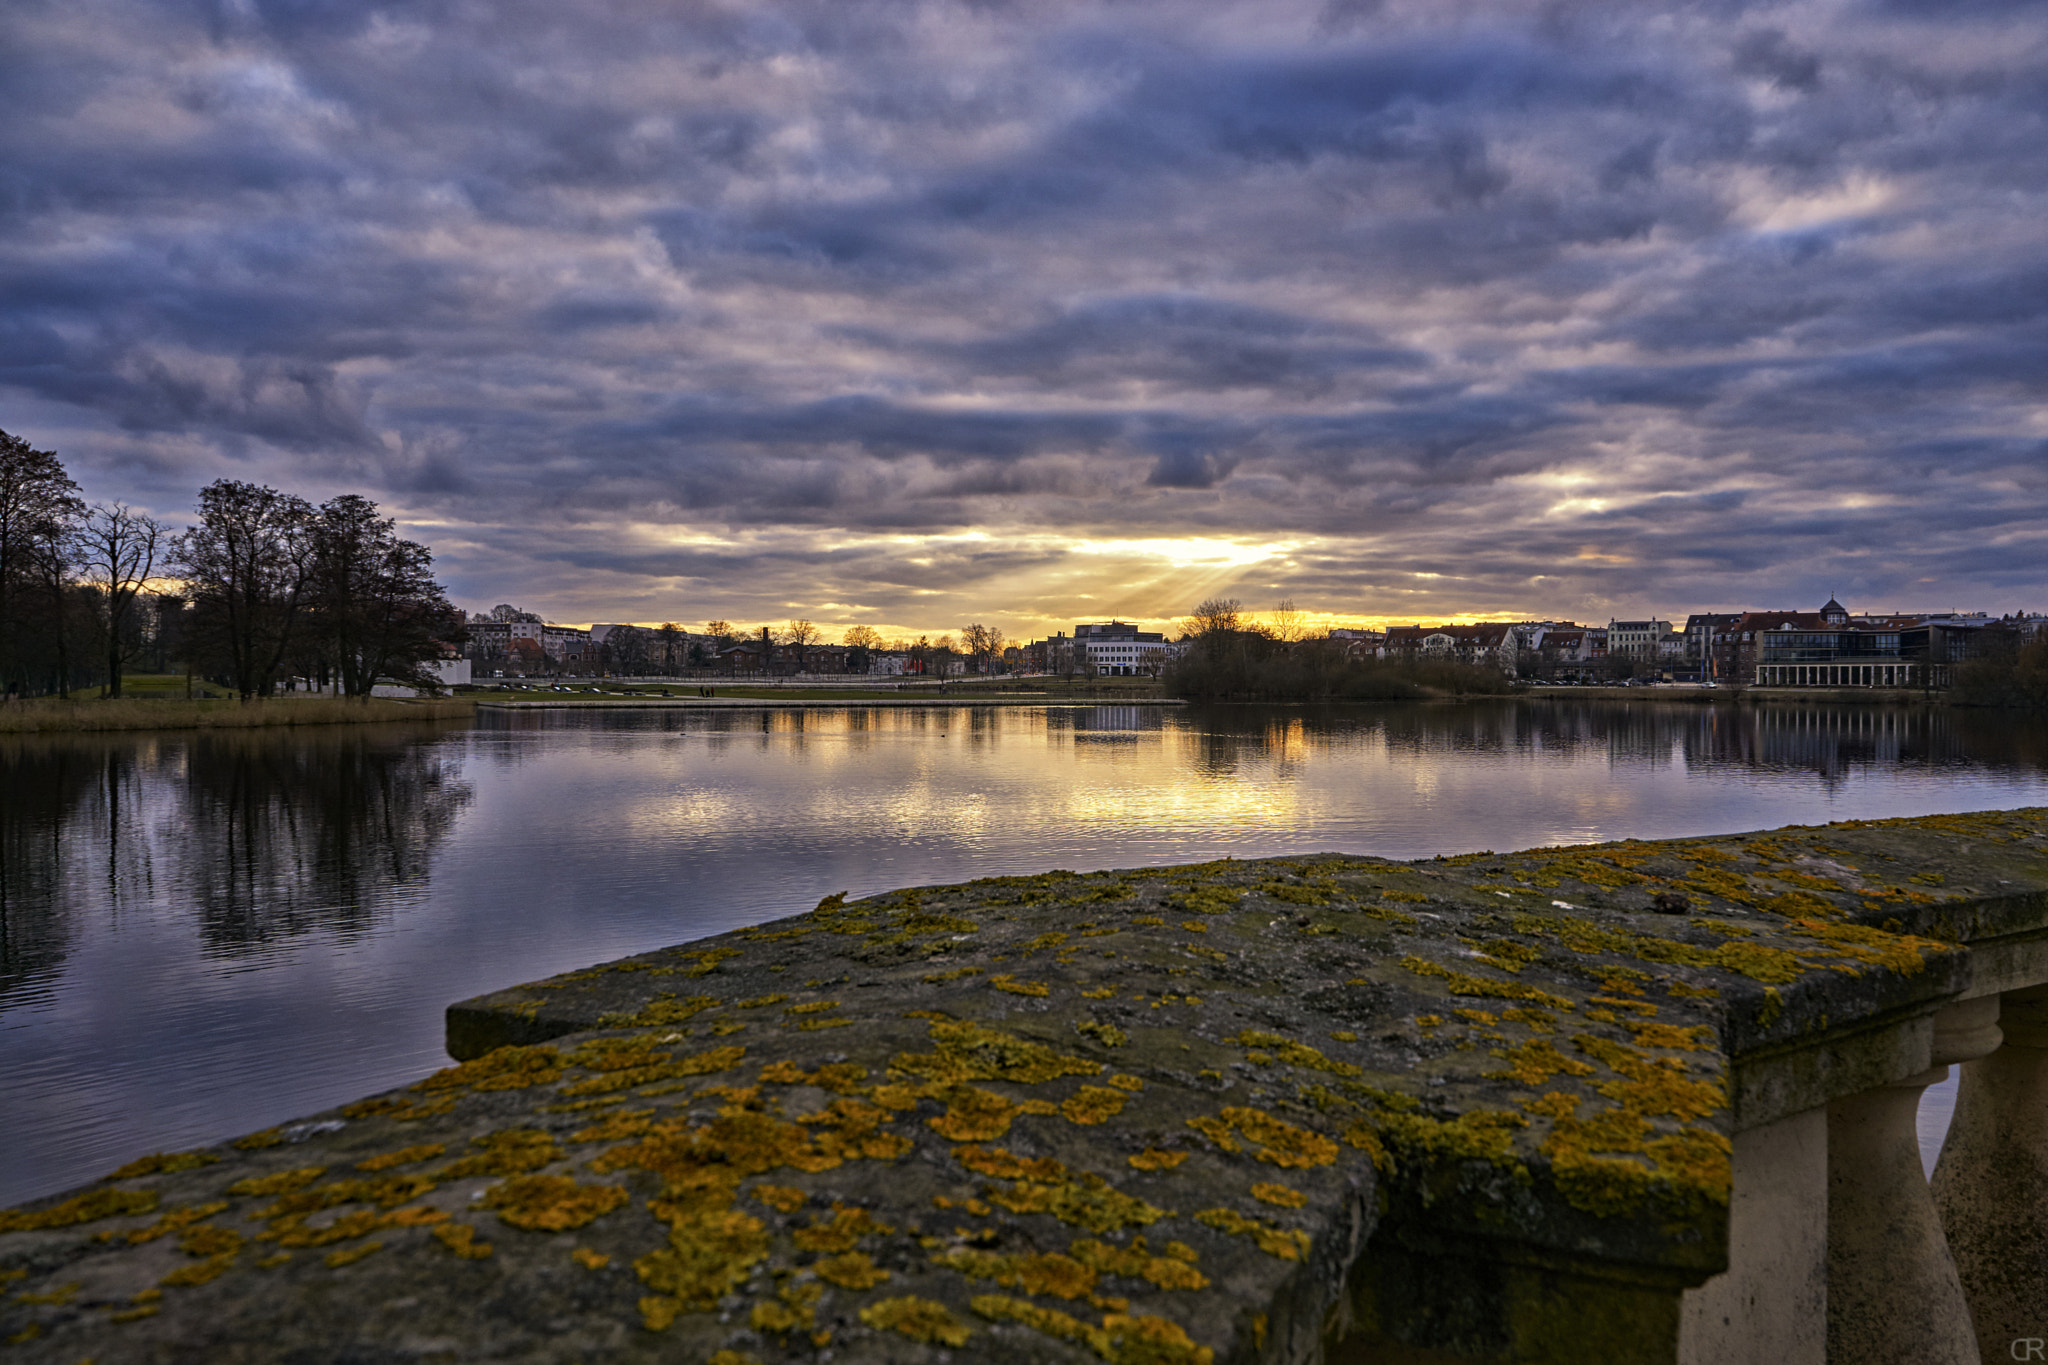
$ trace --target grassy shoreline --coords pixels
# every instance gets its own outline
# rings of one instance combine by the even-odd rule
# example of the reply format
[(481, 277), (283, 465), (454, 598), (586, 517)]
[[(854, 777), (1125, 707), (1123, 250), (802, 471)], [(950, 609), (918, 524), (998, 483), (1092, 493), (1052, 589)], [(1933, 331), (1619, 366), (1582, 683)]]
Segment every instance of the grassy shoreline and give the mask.
[(184, 729), (240, 729), (268, 727), (403, 722), (470, 718), (475, 705), (469, 700), (414, 701), (389, 699), (352, 700), (325, 698), (276, 698), (245, 703), (229, 700), (160, 700), (138, 699), (67, 701), (40, 699), (0, 705), (0, 734), (35, 734)]

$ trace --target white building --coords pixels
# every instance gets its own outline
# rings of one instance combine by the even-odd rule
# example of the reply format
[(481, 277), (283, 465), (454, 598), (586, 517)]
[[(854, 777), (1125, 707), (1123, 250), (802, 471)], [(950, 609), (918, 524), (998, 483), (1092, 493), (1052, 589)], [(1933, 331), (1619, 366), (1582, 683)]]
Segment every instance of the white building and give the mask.
[(1127, 623), (1113, 621), (1108, 623), (1082, 624), (1075, 626), (1073, 645), (1098, 674), (1117, 676), (1155, 676), (1180, 653), (1179, 645), (1166, 640), (1161, 632), (1144, 632)]

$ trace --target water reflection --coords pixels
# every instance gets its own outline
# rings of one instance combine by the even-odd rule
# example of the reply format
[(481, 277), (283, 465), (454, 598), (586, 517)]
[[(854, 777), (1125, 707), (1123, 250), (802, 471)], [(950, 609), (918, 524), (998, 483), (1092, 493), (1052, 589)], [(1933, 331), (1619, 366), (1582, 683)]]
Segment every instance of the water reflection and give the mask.
[(183, 787), (162, 828), (198, 917), (200, 939), (210, 954), (232, 957), (267, 951), (280, 941), (318, 930), (344, 940), (390, 914), (398, 891), (424, 882), (434, 856), (472, 792), (455, 774), (460, 758), (442, 749), (422, 746), (403, 732), (361, 735), (333, 726), (287, 747), (254, 732), (223, 732), (192, 739), (176, 757)]
[(238, 959), (274, 950), (281, 942), (318, 931), (342, 942), (392, 915), (407, 888), (423, 886), (434, 856), (471, 792), (458, 776), (460, 754), (422, 745), (415, 727), (333, 726), (281, 737), (261, 731), (198, 732), (171, 736), (20, 737), (0, 742), (0, 791), (7, 793), (0, 828), (0, 1012), (51, 985), (79, 921), (95, 912), (189, 915), (196, 945), (208, 956)]
[(372, 728), (0, 741), (0, 1194), (0, 1204), (74, 1184), (137, 1154), (244, 1132), (420, 1075), (440, 1061), (440, 1012), (452, 999), (788, 913), (827, 895), (1057, 867), (1092, 868), (1336, 850), (1394, 856), (2048, 803), (2048, 724), (1911, 707), (1621, 705), (1567, 700), (1369, 708), (886, 708), (487, 712), (475, 727)]

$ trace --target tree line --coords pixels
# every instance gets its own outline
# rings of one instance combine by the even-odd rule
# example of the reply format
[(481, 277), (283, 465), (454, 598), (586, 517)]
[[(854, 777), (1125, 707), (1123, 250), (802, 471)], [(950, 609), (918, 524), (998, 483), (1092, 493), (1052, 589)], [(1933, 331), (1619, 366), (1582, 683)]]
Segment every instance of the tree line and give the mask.
[(1184, 651), (1161, 675), (1168, 694), (1199, 700), (1276, 701), (1392, 701), (1447, 694), (1499, 694), (1512, 690), (1509, 680), (1497, 669), (1454, 661), (1395, 661), (1353, 657), (1347, 641), (1311, 635), (1291, 602), (1283, 602), (1264, 622), (1251, 617), (1237, 600), (1213, 598), (1198, 604), (1182, 623)]
[[(736, 648), (780, 654), (802, 671), (808, 670), (817, 651), (844, 649), (846, 670), (855, 673), (869, 672), (875, 654), (900, 654), (912, 662), (912, 671), (941, 677), (969, 666), (984, 674), (993, 673), (1011, 641), (1001, 629), (976, 622), (963, 627), (958, 637), (951, 634), (885, 637), (873, 627), (855, 624), (836, 645), (825, 631), (804, 618), (748, 629), (719, 618), (706, 623), (702, 632), (692, 632), (673, 620), (654, 627), (613, 628), (598, 647), (593, 666), (613, 676), (675, 676), (685, 671), (716, 666), (719, 655)], [(526, 668), (544, 672), (553, 666), (542, 650), (526, 641), (514, 641), (507, 656)], [(473, 620), (541, 622), (538, 615), (503, 604)]]
[(298, 679), (362, 698), (381, 680), (428, 686), (435, 680), (427, 665), (464, 639), (464, 619), (432, 574), (429, 548), (401, 537), (371, 499), (347, 493), (320, 504), (265, 486), (223, 478), (200, 491), (194, 524), (180, 533), (122, 503), (87, 503), (56, 455), (0, 430), (0, 676), (8, 696), (71, 695), (96, 686), (110, 699), (122, 696), (124, 677), (140, 659), (159, 672), (175, 663), (229, 686), (244, 700), (270, 696)]

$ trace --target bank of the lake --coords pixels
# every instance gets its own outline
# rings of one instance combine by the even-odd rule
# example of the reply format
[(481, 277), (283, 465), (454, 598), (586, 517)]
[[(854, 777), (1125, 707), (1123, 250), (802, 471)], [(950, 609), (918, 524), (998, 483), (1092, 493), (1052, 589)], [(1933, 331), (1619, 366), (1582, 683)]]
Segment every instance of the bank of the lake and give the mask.
[(475, 703), (467, 699), (411, 700), (287, 696), (243, 702), (227, 699), (186, 700), (142, 699), (17, 700), (0, 706), (0, 734), (77, 734), (101, 732), (242, 729), (457, 720), (473, 716)]

